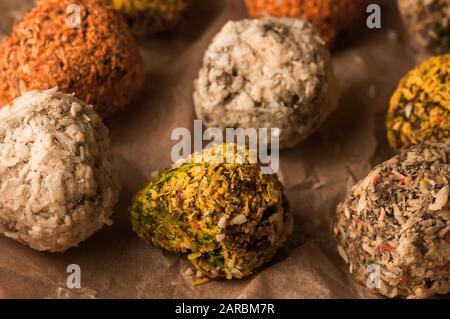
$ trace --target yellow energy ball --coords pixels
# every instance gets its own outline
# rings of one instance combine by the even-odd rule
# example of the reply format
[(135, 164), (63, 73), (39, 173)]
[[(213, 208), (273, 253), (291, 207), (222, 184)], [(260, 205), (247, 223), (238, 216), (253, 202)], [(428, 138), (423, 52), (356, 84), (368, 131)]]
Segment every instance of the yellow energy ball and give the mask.
[(434, 141), (441, 141), (450, 136), (450, 54), (430, 58), (418, 67), (409, 72), (401, 81), (391, 100), (386, 122), (387, 132), (389, 144), (395, 149), (402, 149), (410, 146), (415, 145), (427, 140)]
[(161, 32), (172, 28), (178, 21), (182, 13), (188, 5), (189, 0), (111, 0), (113, 7), (125, 15), (134, 33), (141, 36)]

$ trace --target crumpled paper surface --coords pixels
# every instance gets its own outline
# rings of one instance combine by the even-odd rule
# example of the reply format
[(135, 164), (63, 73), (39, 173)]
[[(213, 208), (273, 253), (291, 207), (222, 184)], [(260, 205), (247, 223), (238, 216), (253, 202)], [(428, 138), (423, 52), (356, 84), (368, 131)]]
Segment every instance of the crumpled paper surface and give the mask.
[[(331, 224), (336, 206), (350, 187), (359, 179), (365, 176), (372, 166), (392, 156), (385, 137), (384, 119), (390, 96), (403, 75), (423, 59), (405, 41), (394, 0), (376, 1), (382, 5), (382, 29), (369, 30), (363, 21), (356, 29), (342, 36), (332, 51), (334, 64), (343, 94), (339, 106), (318, 132), (294, 149), (280, 153), (281, 171), (295, 220), (294, 232), (284, 249), (280, 250), (273, 260), (246, 279), (229, 281), (225, 280), (216, 281), (197, 287), (190, 285), (194, 278), (187, 274), (190, 264), (184, 256), (177, 256), (140, 241), (131, 229), (127, 210), (132, 194), (147, 182), (152, 171), (163, 169), (171, 164), (170, 151), (175, 142), (169, 138), (173, 128), (182, 127), (192, 129), (195, 116), (192, 100), (193, 82), (201, 65), (203, 54), (212, 38), (228, 20), (246, 18), (246, 11), (242, 0), (193, 0), (193, 4), (176, 30), (170, 33), (139, 41), (146, 64), (146, 82), (141, 94), (131, 106), (107, 120), (112, 136), (114, 151), (123, 186), (120, 201), (115, 210), (113, 225), (103, 229), (77, 247), (62, 254), (36, 252), (7, 238), (0, 238), (0, 297), (23, 298), (64, 297), (127, 298), (341, 298), (376, 297), (371, 291), (354, 282), (336, 251), (331, 232)], [(0, 39), (9, 34), (13, 22), (33, 6), (33, 0), (0, 0)], [(81, 289), (69, 289), (66, 284), (67, 276), (66, 269), (69, 264), (78, 264), (81, 268)]]

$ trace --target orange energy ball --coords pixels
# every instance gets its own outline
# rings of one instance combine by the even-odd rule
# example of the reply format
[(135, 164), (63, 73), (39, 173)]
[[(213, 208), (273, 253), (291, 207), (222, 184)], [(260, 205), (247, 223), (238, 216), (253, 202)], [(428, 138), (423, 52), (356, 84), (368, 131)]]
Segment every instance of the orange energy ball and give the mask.
[(360, 19), (365, 11), (364, 8), (368, 4), (368, 0), (245, 0), (248, 10), (250, 16), (256, 18), (269, 16), (282, 17), (296, 17), (311, 22), (316, 29), (327, 44), (332, 44), (338, 33), (349, 28)]
[(41, 0), (33, 10), (14, 26), (11, 35), (4, 38), (0, 45), (0, 107), (8, 104), (28, 91), (49, 89), (58, 86), (62, 93), (74, 94), (87, 104), (92, 104), (97, 112), (104, 118), (127, 105), (138, 93), (144, 81), (144, 65), (139, 49), (125, 20), (104, 0), (79, 0), (75, 2), (71, 0)]

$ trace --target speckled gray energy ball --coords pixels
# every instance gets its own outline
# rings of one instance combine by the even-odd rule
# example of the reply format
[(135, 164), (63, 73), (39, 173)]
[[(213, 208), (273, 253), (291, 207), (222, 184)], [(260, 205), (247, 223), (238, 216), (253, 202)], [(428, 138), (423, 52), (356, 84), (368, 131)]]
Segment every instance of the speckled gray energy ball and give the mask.
[(338, 206), (336, 219), (333, 231), (338, 241), (338, 252), (348, 265), (351, 273), (361, 282), (384, 296), (393, 297), (425, 298), (437, 294), (446, 294), (450, 292), (450, 212), (449, 192), (450, 170), (450, 139), (442, 143), (427, 142), (411, 148), (373, 169), (368, 176), (354, 186), (343, 202)]
[(450, 52), (450, 0), (397, 0), (400, 13), (407, 32), (417, 47), (424, 49), (433, 54), (440, 54)]
[(292, 147), (315, 131), (337, 105), (338, 91), (329, 52), (320, 38), (309, 23), (297, 19), (285, 18), (269, 18), (265, 19), (232, 21), (228, 22), (212, 41), (204, 56), (203, 65), (195, 82), (194, 101), (197, 115), (207, 127), (216, 127), (223, 130), (228, 127), (241, 128), (280, 128), (280, 148)]
[(0, 110), (0, 233), (40, 251), (61, 252), (80, 243), (106, 224), (111, 224), (110, 216), (119, 194), (119, 187), (110, 147), (109, 132), (99, 116), (92, 108), (73, 96), (61, 93), (56, 88), (45, 91), (31, 91), (18, 98), (11, 104)]

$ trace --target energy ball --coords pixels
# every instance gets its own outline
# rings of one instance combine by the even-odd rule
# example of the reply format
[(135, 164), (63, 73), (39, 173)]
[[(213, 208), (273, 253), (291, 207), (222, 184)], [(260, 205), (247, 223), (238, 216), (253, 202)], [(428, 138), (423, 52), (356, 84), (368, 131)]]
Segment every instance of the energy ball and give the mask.
[(424, 49), (434, 54), (450, 53), (450, 2), (447, 0), (397, 0), (400, 13), (407, 32), (413, 41), (419, 48)]
[[(186, 160), (159, 174), (144, 188), (134, 196), (130, 209), (133, 228), (140, 238), (151, 241), (157, 246), (176, 253), (186, 253), (193, 266), (209, 278), (241, 278), (251, 274), (255, 269), (271, 259), (277, 250), (282, 246), (292, 229), (292, 218), (282, 186), (275, 174), (268, 175), (261, 172), (261, 165), (251, 159), (246, 148), (232, 144), (221, 144), (192, 155)], [(233, 160), (226, 161), (227, 156)]]
[(63, 93), (72, 93), (88, 104), (92, 104), (102, 117), (106, 117), (127, 105), (138, 92), (144, 80), (143, 64), (138, 47), (134, 40), (128, 27), (122, 17), (102, 0), (80, 0), (76, 6), (71, 0), (43, 0), (13, 28), (12, 34), (4, 39), (0, 46), (0, 106), (5, 105), (30, 90), (43, 90), (58, 86)]
[(426, 140), (437, 141), (441, 141), (446, 138), (450, 137), (450, 54), (431, 58), (415, 69), (409, 72), (401, 81), (391, 100), (386, 122), (388, 140), (391, 146), (395, 149), (402, 149), (422, 142)]
[(278, 17), (293, 17), (308, 21), (312, 24), (326, 43), (332, 45), (338, 33), (348, 29), (357, 22), (362, 19), (368, 0), (277, 0), (246, 0), (249, 16), (255, 18), (271, 16)]
[(114, 8), (123, 13), (130, 25), (133, 31), (136, 35), (143, 36), (160, 32), (173, 28), (179, 20), (182, 14), (188, 5), (189, 0), (110, 0)]
[(108, 130), (97, 113), (89, 106), (72, 95), (63, 94), (54, 89), (43, 91), (32, 91), (25, 94), (0, 110), (0, 233), (38, 251), (62, 252), (80, 243), (106, 224), (111, 224), (110, 216), (119, 194), (119, 187), (111, 151)]
[(297, 19), (283, 18), (269, 18), (267, 19), (232, 21), (228, 22), (214, 39), (205, 54), (202, 67), (194, 84), (194, 102), (197, 115), (207, 127), (228, 128), (280, 128), (279, 142), (281, 148), (294, 146), (314, 132), (337, 106), (338, 96), (338, 89), (329, 52), (318, 35), (309, 23)]
[[(334, 233), (338, 241), (338, 252), (349, 266), (349, 270), (359, 281), (383, 295), (389, 297), (402, 297), (423, 298), (438, 294), (446, 294), (450, 292), (450, 209), (449, 200), (450, 160), (450, 140), (440, 143), (426, 142), (408, 149), (397, 156), (373, 169), (368, 176), (355, 185), (342, 203), (338, 205)], [(371, 269), (374, 271), (372, 279), (368, 277)]]

